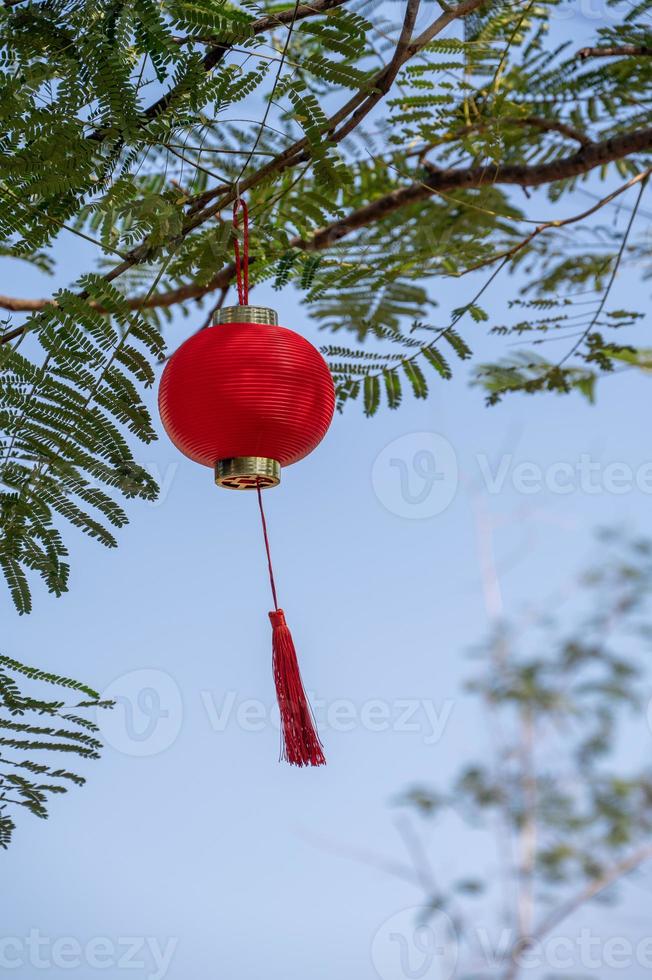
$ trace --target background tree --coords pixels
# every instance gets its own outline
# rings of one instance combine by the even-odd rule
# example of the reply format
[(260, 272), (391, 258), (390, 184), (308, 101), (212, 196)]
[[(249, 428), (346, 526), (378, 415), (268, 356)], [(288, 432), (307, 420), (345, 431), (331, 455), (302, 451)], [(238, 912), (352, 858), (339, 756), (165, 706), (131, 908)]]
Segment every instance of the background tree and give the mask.
[[(412, 864), (397, 871), (419, 885), (431, 915), (442, 909), (452, 919), (462, 952), (459, 977), (498, 976), (510, 980), (526, 973), (524, 954), (553, 935), (576, 912), (595, 899), (614, 900), (617, 883), (652, 860), (652, 770), (614, 761), (626, 729), (629, 744), (641, 744), (636, 732), (646, 725), (641, 679), (646, 663), (642, 654), (650, 639), (649, 599), (652, 576), (652, 542), (604, 534), (600, 560), (568, 592), (573, 610), (582, 609), (582, 618), (571, 625), (560, 613), (561, 597), (556, 595), (542, 614), (529, 611), (519, 624), (498, 624), (486, 644), (477, 651), (482, 665), (469, 687), (485, 708), (489, 734), (487, 754), (465, 764), (449, 789), (416, 784), (398, 800), (426, 821), (437, 821), (452, 811), (468, 823), (468, 834), (480, 831), (495, 838), (487, 870), (478, 874), (476, 861), (465, 872), (463, 853), (455, 860), (460, 876), (452, 882), (438, 881), (418, 827), (412, 821), (400, 823)], [(441, 854), (446, 845), (440, 830), (436, 838)], [(630, 713), (637, 728), (629, 726)]]
[[(25, 810), (43, 819), (48, 817), (47, 804), (49, 795), (66, 793), (70, 785), (82, 786), (86, 779), (69, 768), (71, 758), (77, 763), (81, 760), (99, 759), (102, 746), (97, 736), (99, 729), (92, 717), (96, 709), (111, 708), (112, 702), (101, 701), (97, 692), (77, 681), (23, 665), (0, 654), (0, 847), (6, 849), (12, 840), (16, 815)], [(61, 698), (75, 697), (72, 705)], [(58, 697), (47, 696), (52, 689), (57, 692)]]
[[(646, 366), (650, 355), (617, 343), (611, 328), (633, 323), (637, 314), (609, 306), (617, 268), (640, 247), (634, 233), (651, 165), (649, 3), (606, 0), (611, 19), (581, 51), (555, 40), (562, 0), (464, 0), (456, 4), (416, 0), (386, 7), (367, 0), (319, 0), (287, 6), (207, 0), (4, 0), (0, 13), (3, 71), (0, 81), (0, 245), (3, 256), (54, 273), (61, 244), (72, 234), (98, 249), (96, 266), (45, 298), (2, 296), (0, 305), (12, 313), (0, 338), (0, 485), (0, 563), (19, 612), (31, 610), (30, 573), (37, 573), (56, 595), (68, 589), (67, 549), (58, 527), (62, 517), (110, 547), (127, 518), (115, 495), (155, 497), (156, 484), (134, 458), (133, 442), (156, 437), (142, 397), (165, 353), (163, 327), (172, 310), (190, 313), (203, 302), (206, 325), (233, 283), (230, 209), (237, 194), (246, 194), (256, 226), (252, 263), (254, 281), (302, 289), (308, 313), (327, 331), (348, 330), (351, 345), (327, 345), (341, 405), (360, 398), (367, 414), (399, 405), (406, 382), (417, 398), (426, 397), (431, 380), (451, 377), (451, 362), (473, 356), (463, 332), (466, 320), (487, 321), (479, 300), (500, 273), (518, 268), (528, 273), (525, 294), (514, 299), (515, 321), (490, 328), (528, 338), (559, 337), (562, 353), (550, 361), (525, 350), (498, 364), (479, 366), (478, 378), (494, 401), (508, 391), (578, 390), (591, 397), (596, 376), (619, 361)], [(447, 312), (435, 310), (430, 280), (476, 273), (464, 303)], [(610, 183), (588, 209), (568, 211), (568, 193), (591, 174)], [(626, 195), (630, 211), (622, 233), (591, 227), (597, 212)], [(546, 190), (550, 218), (540, 222), (541, 194), (530, 212), (529, 188)]]

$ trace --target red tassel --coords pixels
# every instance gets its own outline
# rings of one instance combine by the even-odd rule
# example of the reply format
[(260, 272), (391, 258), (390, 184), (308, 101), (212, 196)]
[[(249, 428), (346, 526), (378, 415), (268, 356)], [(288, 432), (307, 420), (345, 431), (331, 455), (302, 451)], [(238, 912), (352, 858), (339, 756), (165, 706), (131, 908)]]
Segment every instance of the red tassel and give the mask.
[(299, 766), (320, 766), (326, 763), (322, 745), (317, 732), (313, 714), (301, 678), (292, 636), (286, 623), (283, 610), (279, 609), (269, 614), (273, 629), (272, 639), (273, 647), (273, 669), (281, 722), (281, 758), (291, 764)]

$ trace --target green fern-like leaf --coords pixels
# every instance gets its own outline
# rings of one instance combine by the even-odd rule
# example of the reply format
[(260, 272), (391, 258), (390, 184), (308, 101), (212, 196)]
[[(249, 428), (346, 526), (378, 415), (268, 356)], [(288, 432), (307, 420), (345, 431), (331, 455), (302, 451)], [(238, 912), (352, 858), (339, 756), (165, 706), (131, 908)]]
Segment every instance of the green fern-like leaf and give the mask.
[[(0, 848), (6, 849), (11, 843), (18, 813), (25, 810), (42, 819), (48, 818), (48, 797), (67, 793), (67, 784), (84, 785), (85, 779), (82, 775), (60, 767), (54, 761), (59, 755), (74, 756), (81, 762), (99, 758), (102, 745), (97, 736), (98, 727), (93, 717), (86, 717), (84, 711), (110, 708), (112, 704), (100, 701), (96, 692), (82, 682), (23, 664), (5, 655), (0, 655)], [(59, 693), (83, 695), (84, 700), (76, 703), (72, 712)], [(54, 699), (46, 697), (51, 687), (59, 695)], [(29, 757), (37, 753), (37, 759)], [(29, 685), (23, 690), (22, 683)]]

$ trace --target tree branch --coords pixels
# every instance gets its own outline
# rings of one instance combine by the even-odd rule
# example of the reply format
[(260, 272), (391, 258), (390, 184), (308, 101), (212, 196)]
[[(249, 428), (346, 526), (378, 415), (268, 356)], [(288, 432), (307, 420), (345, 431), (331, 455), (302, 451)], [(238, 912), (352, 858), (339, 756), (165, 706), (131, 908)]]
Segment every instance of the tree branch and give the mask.
[(558, 925), (576, 911), (625, 876), (635, 870), (646, 861), (652, 859), (652, 843), (642, 846), (627, 857), (620, 860), (596, 879), (589, 882), (574, 896), (548, 915), (534, 931), (532, 935), (519, 941), (509, 953), (511, 961), (502, 980), (513, 980), (518, 975), (519, 969), (517, 958), (546, 936)]
[[(189, 215), (177, 237), (179, 241), (209, 220), (224, 208), (232, 204), (236, 197), (262, 182), (272, 175), (276, 176), (288, 169), (311, 159), (311, 153), (308, 146), (308, 138), (304, 137), (238, 185), (225, 193), (221, 187), (202, 194), (190, 202)], [(343, 121), (362, 103), (375, 96), (366, 97), (370, 87), (383, 84), (385, 73), (391, 71), (393, 80), (402, 65), (450, 23), (457, 18), (465, 16), (480, 5), (485, 0), (462, 0), (453, 10), (438, 17), (416, 42), (405, 44), (404, 37), (410, 33), (416, 14), (418, 0), (409, 0), (399, 44), (403, 53), (400, 59), (393, 58), (368, 86), (361, 90), (329, 120), (323, 130), (323, 136), (331, 133), (338, 124)], [(105, 282), (113, 282), (128, 270), (147, 261), (153, 252), (151, 242), (147, 240), (130, 252), (124, 260), (104, 276)], [(345, 131), (331, 136), (332, 142), (341, 139), (351, 130), (348, 126)], [(356, 125), (376, 103), (375, 99), (356, 119)], [(219, 200), (208, 208), (204, 206), (216, 196)], [(223, 286), (224, 282), (220, 280), (214, 288)]]
[(499, 132), (504, 128), (514, 127), (537, 129), (542, 132), (556, 132), (584, 146), (592, 145), (593, 140), (584, 133), (577, 130), (561, 120), (537, 116), (517, 117), (506, 117), (481, 119), (460, 128), (451, 133), (444, 134), (438, 139), (411, 150), (407, 153), (407, 157), (418, 157), (420, 161), (426, 160), (428, 152), (444, 145), (449, 147), (454, 141), (462, 139), (474, 133), (484, 131), (493, 127)]
[(630, 855), (620, 860), (596, 879), (590, 882), (573, 897), (543, 920), (536, 930), (533, 938), (538, 939), (542, 938), (571, 914), (587, 902), (594, 898), (623, 877), (635, 870), (646, 861), (652, 859), (652, 844), (646, 844), (639, 848)]
[[(302, 20), (319, 14), (343, 5), (348, 0), (313, 0), (309, 3), (300, 4), (295, 8), (293, 7), (273, 15), (266, 15), (251, 23), (252, 37), (293, 21)], [(202, 66), (206, 72), (213, 70), (235, 46), (235, 42), (223, 42), (217, 38), (207, 38), (202, 41), (211, 46), (204, 56)], [(159, 117), (168, 107), (174, 98), (177, 90), (175, 86), (144, 110), (143, 115), (147, 122)], [(107, 136), (101, 129), (97, 129), (88, 137), (101, 143)]]
[(560, 120), (548, 119), (544, 117), (533, 116), (529, 116), (522, 119), (505, 119), (504, 122), (508, 125), (513, 125), (521, 127), (531, 127), (539, 130), (543, 132), (556, 132), (572, 140), (576, 141), (583, 146), (587, 146), (591, 144), (592, 140), (584, 134)]
[(406, 60), (410, 57), (409, 51), (412, 33), (418, 12), (420, 0), (408, 0), (406, 11), (400, 35), (392, 59), (376, 78), (374, 85), (375, 90), (353, 113), (349, 119), (332, 137), (335, 142), (339, 142), (354, 129), (371, 110), (389, 91), (400, 69)]
[(423, 181), (417, 181), (373, 201), (319, 231), (308, 241), (299, 245), (312, 252), (333, 244), (357, 229), (364, 227), (400, 209), (422, 201), (437, 193), (499, 184), (516, 185), (524, 187), (537, 186), (578, 176), (600, 166), (634, 153), (652, 149), (652, 127), (591, 144), (571, 155), (548, 163), (529, 165), (518, 164), (490, 167), (486, 165), (464, 168), (439, 169), (429, 165), (430, 175)]
[[(392, 85), (386, 86), (386, 77), (389, 72), (394, 80), (400, 68), (456, 19), (462, 19), (482, 4), (486, 0), (462, 0), (457, 6), (442, 14), (418, 38), (402, 48), (402, 55), (398, 61), (395, 57), (370, 80), (364, 90), (359, 91), (328, 119), (323, 129), (323, 136), (336, 143), (342, 140), (354, 127), (348, 124), (336, 129), (354, 113), (356, 127), (379, 101), (376, 90), (380, 90), (381, 98)], [(273, 175), (277, 175), (292, 167), (309, 160), (308, 139), (304, 136), (278, 155), (260, 170), (240, 183), (240, 194)], [(220, 209), (232, 203), (235, 193), (221, 200), (209, 209), (205, 207), (221, 193), (215, 188), (198, 195), (190, 204), (189, 215), (197, 214), (189, 230), (211, 217)], [(409, 7), (406, 13), (406, 20), (412, 13)]]
[(559, 362), (558, 367), (562, 366), (581, 346), (595, 327), (604, 308), (616, 278), (630, 234), (632, 230), (646, 186), (649, 174), (645, 174), (640, 184), (638, 197), (632, 210), (608, 281), (597, 308), (589, 324), (571, 348)]
[[(536, 186), (585, 173), (593, 168), (645, 149), (652, 149), (652, 128), (590, 145), (576, 153), (547, 164), (527, 166), (511, 165), (489, 171), (483, 167), (440, 170), (434, 168), (426, 181), (415, 182), (381, 197), (317, 231), (307, 240), (297, 236), (290, 240), (289, 247), (314, 252), (326, 249), (353, 232), (381, 220), (395, 211), (426, 199), (434, 194), (462, 188), (468, 189), (487, 185), (510, 184), (521, 186)], [(206, 284), (188, 283), (168, 292), (144, 297), (133, 297), (128, 300), (131, 309), (167, 307), (201, 297), (216, 290), (228, 287), (235, 273), (234, 263), (228, 263)], [(55, 302), (50, 299), (27, 299), (0, 295), (0, 307), (15, 312), (36, 312)], [(585, 213), (590, 214), (647, 174), (646, 170)], [(24, 331), (21, 326), (0, 337), (0, 345), (13, 340)], [(538, 227), (530, 238), (547, 228), (570, 223), (570, 220), (553, 221)], [(510, 257), (506, 252), (493, 258)], [(521, 243), (513, 251), (521, 250)]]
[(600, 210), (631, 187), (648, 178), (652, 172), (652, 168), (648, 168), (635, 176), (605, 197), (598, 200), (589, 208), (578, 214), (572, 215), (564, 219), (556, 219), (537, 225), (530, 234), (509, 248), (494, 254), (464, 269), (459, 275), (464, 275), (479, 270), (505, 258), (511, 259), (526, 247), (536, 238), (549, 229), (558, 229), (583, 220)]
[[(312, 251), (324, 250), (355, 231), (378, 221), (395, 211), (419, 202), (435, 194), (456, 189), (475, 188), (491, 184), (512, 184), (525, 187), (539, 185), (580, 175), (596, 167), (636, 152), (652, 149), (652, 129), (647, 129), (584, 145), (573, 155), (544, 164), (527, 165), (517, 164), (489, 168), (485, 165), (465, 168), (439, 169), (427, 164), (430, 176), (381, 197), (317, 231), (308, 241), (297, 237), (290, 242), (291, 247)], [(453, 20), (466, 16), (481, 4), (482, 0), (465, 0), (442, 14), (416, 40), (406, 44), (407, 25), (414, 22), (415, 6), (409, 3), (399, 44), (390, 64), (377, 75), (374, 84), (382, 86), (387, 71), (394, 77), (401, 66)], [(234, 273), (233, 264), (228, 264), (206, 285), (187, 284), (167, 293), (130, 299), (129, 304), (133, 309), (166, 306), (196, 298), (229, 285)], [(272, 173), (279, 173), (306, 156), (307, 139), (303, 138), (279, 155), (241, 184), (241, 193), (265, 179)], [(191, 215), (182, 232), (184, 237), (232, 202), (235, 191), (226, 192), (211, 208), (205, 208), (208, 197), (221, 194), (217, 189), (202, 196), (194, 205), (205, 209)], [(370, 97), (360, 91), (329, 120), (330, 133), (353, 112), (359, 122), (366, 98), (377, 100), (375, 91)], [(31, 300), (0, 296), (0, 307), (19, 312), (32, 312), (42, 309), (53, 301), (48, 299)], [(107, 275), (107, 281), (113, 281), (129, 268), (146, 260), (149, 248), (145, 242)], [(312, 5), (301, 5), (300, 9), (305, 16), (336, 6), (345, 0), (315, 0)], [(19, 327), (0, 338), (0, 343), (6, 343), (20, 335), (24, 328)], [(266, 17), (257, 22), (262, 30), (270, 27), (273, 18)], [(351, 130), (348, 124), (336, 134), (341, 137)], [(292, 11), (284, 11), (275, 18), (291, 15)]]
[(520, 777), (523, 812), (522, 823), (518, 837), (520, 848), (520, 858), (518, 868), (519, 890), (517, 900), (517, 911), (520, 936), (528, 936), (531, 930), (534, 911), (534, 895), (537, 852), (537, 836), (538, 788), (534, 759), (535, 731), (535, 719), (531, 704), (526, 703), (520, 713), (521, 735), (519, 748), (520, 764)]
[(644, 45), (633, 45), (629, 45), (602, 47), (585, 47), (577, 51), (576, 56), (579, 60), (584, 60), (596, 57), (648, 57), (652, 56), (652, 47)]

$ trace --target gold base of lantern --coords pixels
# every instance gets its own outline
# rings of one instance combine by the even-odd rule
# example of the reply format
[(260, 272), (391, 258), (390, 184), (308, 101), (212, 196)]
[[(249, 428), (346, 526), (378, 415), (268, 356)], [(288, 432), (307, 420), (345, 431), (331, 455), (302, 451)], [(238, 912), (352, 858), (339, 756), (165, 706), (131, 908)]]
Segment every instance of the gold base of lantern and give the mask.
[(280, 483), (281, 475), (281, 466), (279, 462), (271, 458), (246, 456), (219, 460), (215, 464), (215, 481), (218, 486), (239, 490), (255, 490), (259, 485), (261, 489), (275, 487)]

